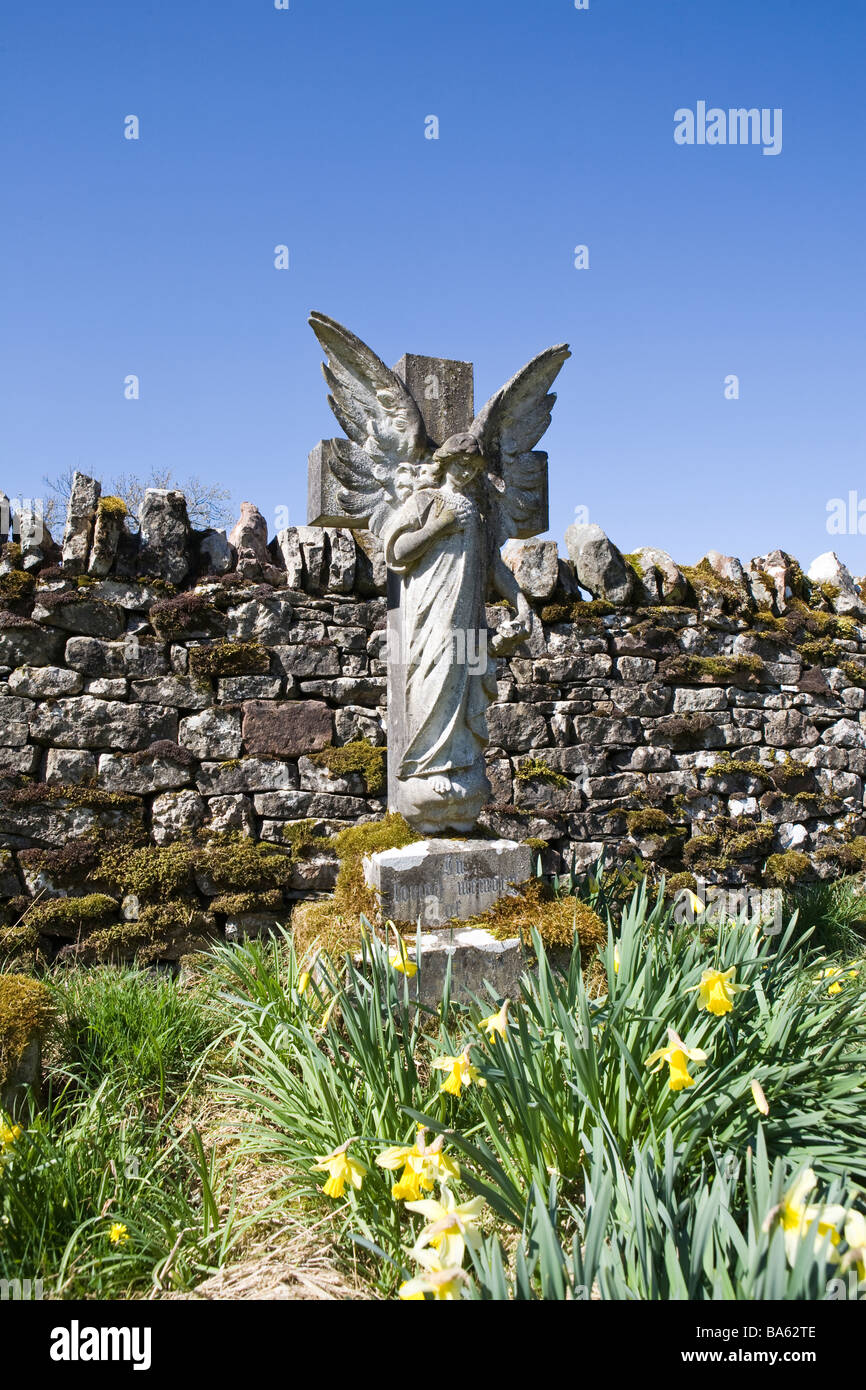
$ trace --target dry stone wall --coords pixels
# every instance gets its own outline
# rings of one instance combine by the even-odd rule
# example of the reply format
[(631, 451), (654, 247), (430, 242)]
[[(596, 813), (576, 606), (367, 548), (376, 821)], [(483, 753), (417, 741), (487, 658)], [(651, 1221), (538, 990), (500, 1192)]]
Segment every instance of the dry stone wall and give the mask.
[[(384, 567), (372, 536), (330, 529), (291, 527), (269, 542), (262, 516), (247, 503), (233, 533), (192, 531), (181, 494), (150, 492), (134, 535), (114, 499), (100, 499), (98, 484), (78, 475), (62, 545), (14, 521), (0, 560), (0, 955), (25, 947), (86, 953), (94, 929), (175, 958), (198, 939), (260, 930), (286, 918), (291, 902), (332, 888), (337, 868), (327, 838), (341, 826), (383, 816), (383, 762), (369, 749), (387, 747)], [(494, 835), (532, 841), (552, 869), (638, 855), (669, 875), (686, 872), (732, 886), (831, 876), (863, 864), (866, 758), (866, 626), (855, 581), (826, 563), (813, 581), (782, 551), (746, 566), (714, 553), (690, 571), (656, 550), (623, 557), (597, 528), (580, 528), (565, 562), (551, 542), (510, 543), (505, 555), (536, 611), (532, 637), (516, 655), (499, 659), (499, 700), (489, 711), (491, 796), (481, 827)], [(164, 851), (165, 891), (138, 892), (131, 876), (104, 877), (104, 854), (150, 844)], [(244, 839), (256, 847), (264, 868), (208, 872), (222, 850)], [(504, 607), (489, 607), (492, 632), (509, 615)]]

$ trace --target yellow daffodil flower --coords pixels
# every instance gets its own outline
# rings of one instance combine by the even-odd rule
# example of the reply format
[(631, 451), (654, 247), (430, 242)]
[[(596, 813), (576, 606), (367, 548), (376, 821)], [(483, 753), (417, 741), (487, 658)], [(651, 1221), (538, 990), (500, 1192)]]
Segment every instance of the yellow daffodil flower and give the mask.
[(366, 1172), (364, 1165), (349, 1156), (347, 1150), (353, 1140), (349, 1140), (330, 1154), (317, 1160), (313, 1168), (329, 1172), (329, 1176), (322, 1190), (327, 1195), (336, 1199), (342, 1197), (347, 1180), (356, 1191), (361, 1189)]
[(108, 1239), (111, 1244), (116, 1246), (126, 1244), (129, 1240), (129, 1234), (126, 1225), (115, 1222), (111, 1226), (108, 1232)]
[(458, 1163), (443, 1151), (443, 1136), (439, 1136), (430, 1145), (426, 1144), (426, 1130), (419, 1125), (415, 1144), (411, 1146), (396, 1146), (385, 1149), (376, 1159), (377, 1165), (392, 1171), (402, 1167), (403, 1172), (392, 1188), (392, 1197), (395, 1201), (419, 1199), (425, 1191), (432, 1191), (436, 1181), (443, 1182), (450, 1178), (459, 1178), (460, 1171)]
[(409, 959), (405, 942), (400, 938), (399, 943), (399, 948), (393, 948), (389, 955), (389, 961), (393, 969), (411, 979), (417, 974), (418, 967), (415, 961)]
[(334, 1010), (340, 997), (340, 994), (335, 994), (326, 1008), (324, 1013), (318, 1026), (318, 1033), (323, 1033), (327, 1028), (332, 1016)]
[(828, 995), (835, 996), (842, 991), (845, 980), (858, 978), (859, 970), (850, 970), (845, 972), (840, 968), (828, 967), (818, 973), (814, 978), (815, 983), (819, 983), (825, 980), (830, 980), (827, 990)]
[(303, 971), (298, 979), (297, 991), (300, 997), (304, 994), (309, 985), (310, 979), (310, 971)]
[(416, 1257), (424, 1272), (412, 1279), (403, 1283), (398, 1290), (398, 1297), (404, 1301), (423, 1301), (428, 1293), (435, 1300), (452, 1301), (459, 1299), (461, 1287), (466, 1281), (467, 1277), (460, 1267), (442, 1265), (437, 1251), (421, 1250)]
[(697, 989), (700, 993), (699, 1007), (719, 1017), (733, 1010), (733, 995), (744, 991), (749, 987), (737, 985), (734, 979), (737, 967), (732, 967), (723, 972), (716, 970), (705, 970), (698, 985), (690, 987), (687, 993)]
[(496, 1041), (496, 1037), (500, 1035), (504, 1040), (507, 1036), (508, 1024), (508, 1012), (510, 1004), (510, 1000), (505, 1000), (498, 1012), (480, 1020), (478, 1027), (487, 1032), (488, 1038), (491, 1043)]
[(474, 1083), (482, 1087), (486, 1086), (486, 1081), (480, 1075), (477, 1068), (471, 1064), (469, 1057), (471, 1047), (467, 1046), (459, 1057), (445, 1056), (438, 1058), (432, 1062), (433, 1069), (447, 1071), (449, 1074), (439, 1091), (457, 1096), (461, 1095), (461, 1088)]
[(428, 1224), (418, 1237), (412, 1252), (416, 1259), (428, 1245), (437, 1250), (441, 1264), (451, 1267), (462, 1267), (466, 1245), (476, 1250), (482, 1241), (478, 1221), (485, 1204), (483, 1198), (479, 1197), (458, 1205), (452, 1192), (447, 1188), (442, 1188), (441, 1201), (427, 1199), (405, 1203), (407, 1209), (424, 1216)]
[(617, 976), (620, 970), (621, 961), (618, 943), (614, 943), (613, 960), (614, 972)]
[(759, 1081), (753, 1078), (750, 1083), (752, 1095), (756, 1106), (759, 1112), (765, 1116), (769, 1114), (769, 1105), (762, 1087)]
[(12, 1148), (16, 1141), (22, 1133), (22, 1129), (20, 1125), (10, 1125), (3, 1121), (0, 1121), (0, 1154), (5, 1153)]
[(669, 1088), (675, 1091), (694, 1086), (694, 1078), (688, 1073), (687, 1062), (690, 1060), (700, 1065), (707, 1061), (707, 1054), (700, 1049), (688, 1048), (676, 1032), (668, 1027), (669, 1046), (658, 1050), (650, 1055), (644, 1064), (657, 1072), (665, 1062), (670, 1067)]
[(701, 915), (705, 910), (705, 903), (697, 894), (690, 890), (685, 890), (685, 896), (692, 913), (695, 917)]
[(806, 1168), (800, 1173), (791, 1186), (783, 1195), (781, 1204), (771, 1215), (771, 1219), (777, 1215), (783, 1230), (787, 1257), (790, 1263), (794, 1265), (800, 1241), (812, 1232), (816, 1250), (820, 1248), (826, 1236), (830, 1232), (830, 1252), (827, 1257), (835, 1263), (839, 1258), (835, 1250), (841, 1238), (837, 1228), (845, 1221), (847, 1214), (845, 1208), (838, 1205), (806, 1205), (806, 1199), (817, 1185), (817, 1178), (812, 1168)]

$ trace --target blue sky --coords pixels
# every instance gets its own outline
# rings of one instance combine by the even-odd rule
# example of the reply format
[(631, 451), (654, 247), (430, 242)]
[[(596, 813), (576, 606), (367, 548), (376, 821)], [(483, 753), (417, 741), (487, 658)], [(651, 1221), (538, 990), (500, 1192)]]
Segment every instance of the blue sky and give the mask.
[[(866, 46), (866, 6), (847, 0), (595, 0), (582, 12), (569, 0), (293, 0), (287, 12), (267, 0), (157, 0), (46, 6), (7, 0), (0, 23), (0, 152), (5, 198), (0, 233), (4, 310), (0, 368), (1, 484), (11, 496), (41, 496), (41, 478), (72, 465), (100, 476), (162, 468), (214, 479), (259, 505), (273, 526), (276, 507), (305, 522), (306, 453), (334, 431), (307, 313), (315, 307), (347, 323), (391, 363), (405, 351), (473, 359), (478, 405), (537, 350), (565, 338), (572, 344), (550, 433), (551, 534), (558, 539), (580, 505), (626, 550), (652, 543), (691, 563), (711, 547), (748, 557), (781, 545), (805, 562), (833, 547), (858, 575), (866, 571), (866, 536), (826, 534), (827, 501), (858, 489), (866, 504), (863, 409), (864, 340), (862, 55)], [(673, 138), (675, 109), (708, 105), (783, 108), (783, 152), (771, 158), (756, 147), (678, 147)], [(274, 245), (290, 246), (290, 270), (274, 269)], [(141, 399), (124, 400), (124, 377), (139, 375)], [(574, 245), (589, 245), (590, 269), (573, 268)], [(126, 115), (140, 117), (140, 140), (122, 138)], [(423, 138), (427, 115), (439, 116), (440, 139)], [(727, 375), (739, 376), (740, 399), (724, 399)]]

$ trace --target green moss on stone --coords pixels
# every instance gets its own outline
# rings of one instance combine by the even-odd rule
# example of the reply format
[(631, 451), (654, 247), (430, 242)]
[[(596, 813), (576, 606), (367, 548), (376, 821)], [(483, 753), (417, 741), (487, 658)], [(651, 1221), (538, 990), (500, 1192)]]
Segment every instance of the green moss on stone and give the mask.
[(218, 895), (209, 904), (210, 910), (225, 916), (236, 916), (240, 914), (275, 911), (284, 907), (283, 893), (278, 889), (272, 889), (259, 892), (244, 892)]
[(543, 757), (528, 757), (523, 760), (518, 767), (515, 774), (516, 781), (523, 783), (540, 781), (562, 789), (568, 789), (570, 785), (568, 778), (560, 772), (550, 767)]
[(357, 740), (338, 746), (330, 746), (318, 752), (308, 755), (311, 762), (332, 772), (338, 777), (356, 772), (362, 776), (368, 793), (375, 796), (384, 791), (386, 784), (386, 766), (387, 750), (383, 747), (373, 745), (365, 740)]
[(793, 850), (782, 853), (771, 855), (767, 860), (764, 871), (766, 879), (773, 884), (780, 886), (790, 886), (798, 882), (811, 872), (811, 861), (806, 854)]
[(43, 933), (74, 936), (81, 932), (86, 931), (96, 923), (115, 916), (120, 909), (116, 899), (102, 893), (92, 893), (84, 896), (48, 899), (33, 903), (26, 915), (26, 924)]
[(220, 641), (206, 646), (194, 647), (189, 650), (189, 666), (192, 676), (199, 681), (212, 677), (258, 674), (267, 674), (270, 667), (270, 655), (267, 649), (258, 642), (238, 642)]
[(654, 807), (647, 807), (643, 809), (631, 811), (626, 814), (626, 823), (629, 833), (636, 836), (655, 835), (660, 834), (665, 835), (670, 833), (673, 827), (670, 817), (661, 810)]

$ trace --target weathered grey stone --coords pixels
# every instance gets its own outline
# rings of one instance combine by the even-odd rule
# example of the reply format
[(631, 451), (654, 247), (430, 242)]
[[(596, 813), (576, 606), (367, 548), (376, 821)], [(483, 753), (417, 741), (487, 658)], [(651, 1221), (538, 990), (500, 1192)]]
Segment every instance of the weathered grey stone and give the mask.
[(256, 813), (267, 820), (331, 819), (352, 820), (382, 812), (384, 808), (382, 802), (343, 795), (305, 791), (282, 790), (256, 794), (253, 798)]
[(621, 553), (596, 523), (570, 524), (565, 533), (566, 546), (579, 584), (596, 598), (619, 604), (627, 604), (632, 596), (634, 582), (632, 572), (628, 567)]
[(746, 573), (740, 561), (735, 557), (724, 555), (715, 550), (709, 550), (698, 564), (708, 563), (710, 567), (719, 577), (739, 585), (745, 590), (747, 586)]
[(533, 599), (542, 600), (549, 598), (556, 588), (559, 580), (559, 560), (556, 542), (546, 541), (509, 539), (503, 548), (502, 559), (514, 574), (518, 584), (523, 592)]
[(237, 714), (218, 708), (212, 708), (180, 720), (178, 740), (181, 746), (188, 749), (196, 758), (215, 760), (238, 758), (242, 752), (241, 723)]
[(777, 829), (777, 835), (780, 847), (784, 851), (795, 849), (801, 849), (809, 839), (809, 834), (805, 827), (799, 822), (782, 822)]
[(20, 745), (16, 747), (11, 747), (0, 744), (0, 776), (11, 776), (18, 775), (31, 776), (36, 773), (41, 756), (41, 749), (31, 745)]
[(357, 772), (338, 775), (331, 772), (328, 767), (312, 762), (309, 757), (301, 756), (298, 763), (301, 790), (364, 797), (366, 793), (366, 785), (362, 776)]
[(350, 593), (354, 585), (356, 566), (356, 547), (352, 533), (349, 529), (325, 528), (328, 541), (328, 569), (327, 588), (329, 592)]
[(345, 706), (334, 710), (335, 741), (339, 744), (355, 741), (363, 740), (378, 746), (384, 744), (386, 740), (381, 717), (362, 707), (352, 706)]
[[(409, 983), (410, 999), (419, 1001), (422, 1006), (434, 1009), (440, 1004), (444, 994), (446, 972), (450, 962), (450, 997), (457, 1004), (467, 1005), (489, 997), (490, 990), (497, 1000), (520, 998), (520, 979), (527, 965), (519, 938), (498, 941), (488, 931), (478, 928), (458, 928), (422, 933), (420, 939), (420, 961), (417, 975)], [(417, 940), (407, 937), (405, 941), (407, 957), (412, 961), (418, 961)]]
[(124, 677), (106, 678), (87, 678), (84, 683), (84, 692), (97, 698), (109, 700), (126, 700), (128, 693), (128, 683)]
[[(836, 747), (847, 748), (859, 748), (866, 747), (866, 730), (859, 723), (843, 717), (827, 728), (820, 737), (823, 742)], [(809, 731), (815, 733), (815, 738), (796, 740), (800, 743), (817, 742), (818, 737), (817, 731)], [(802, 715), (798, 715), (801, 722), (800, 728), (805, 728), (805, 722)], [(799, 713), (794, 710), (789, 713)]]
[(115, 561), (121, 536), (123, 532), (126, 510), (119, 498), (101, 498), (97, 506), (92, 543), (87, 568), (89, 575), (104, 577), (108, 575)]
[(248, 756), (241, 759), (224, 762), (205, 761), (200, 764), (196, 776), (197, 786), (202, 793), (209, 796), (230, 795), (240, 793), (298, 789), (299, 779), (297, 768), (292, 763), (275, 758)]
[(273, 647), (272, 652), (275, 665), (284, 676), (300, 679), (336, 677), (340, 675), (340, 663), (338, 650), (334, 644), (327, 642), (315, 643), (312, 642)]
[(187, 786), (192, 780), (192, 768), (165, 756), (158, 756), (143, 762), (133, 762), (127, 757), (111, 753), (99, 755), (98, 778), (99, 785), (109, 791), (117, 791), (137, 795), (146, 795)]
[(204, 822), (206, 814), (205, 803), (198, 793), (190, 789), (162, 793), (154, 799), (151, 808), (151, 835), (156, 844), (164, 844), (175, 840), (198, 829)]
[(543, 714), (530, 704), (518, 703), (509, 705), (494, 705), (489, 709), (487, 719), (491, 746), (503, 748), (510, 752), (526, 752), (533, 748), (540, 747), (549, 742), (547, 724)]
[(83, 573), (86, 568), (93, 530), (96, 508), (101, 492), (101, 486), (99, 482), (77, 471), (73, 475), (67, 510), (62, 546), (62, 555), (64, 567), (74, 574)]
[[(71, 785), (78, 785), (96, 780), (97, 766), (96, 756), (88, 750), (74, 749), (49, 749), (46, 755), (45, 780), (48, 784)], [(129, 790), (120, 786), (117, 790)]]
[(199, 540), (199, 561), (201, 568), (218, 575), (230, 572), (235, 563), (235, 553), (223, 530), (208, 529), (202, 534)]
[(303, 588), (310, 594), (323, 594), (327, 584), (327, 543), (324, 529), (313, 526), (297, 527), (298, 538), (301, 546), (304, 568)]
[(655, 547), (647, 546), (638, 549), (634, 554), (634, 568), (638, 572), (644, 592), (641, 597), (645, 602), (677, 605), (684, 602), (688, 592), (688, 584), (680, 569), (667, 552)]
[(182, 677), (167, 675), (131, 681), (129, 696), (131, 701), (157, 704), (184, 709), (201, 710), (210, 706), (213, 701), (212, 693), (191, 681)]
[(40, 847), (63, 847), (72, 840), (97, 831), (128, 833), (141, 831), (141, 807), (130, 802), (97, 806), (79, 803), (72, 797), (45, 801), (34, 801), (23, 804), (0, 802), (0, 835), (16, 837), (16, 844)]
[(266, 937), (277, 933), (280, 926), (287, 921), (289, 914), (288, 910), (280, 914), (268, 913), (252, 913), (242, 914), (226, 919), (225, 934), (227, 942), (241, 941), (252, 938)]
[(55, 666), (21, 666), (11, 673), (8, 682), (9, 690), (14, 694), (28, 697), (39, 698), (77, 694), (83, 689), (83, 676), (78, 672)]
[(818, 741), (819, 735), (817, 729), (810, 725), (798, 709), (774, 711), (764, 717), (764, 740), (770, 747), (783, 748), (791, 748), (797, 746), (807, 746)]
[(356, 543), (356, 561), (355, 588), (358, 593), (367, 596), (384, 595), (386, 591), (387, 575), (383, 549), (380, 541), (369, 530), (356, 530), (354, 534)]
[(266, 599), (249, 601), (229, 609), (227, 616), (227, 638), (231, 641), (258, 641), (269, 646), (290, 640), (288, 633), (293, 621), (293, 606), (291, 598), (286, 595), (276, 594)]
[(124, 630), (125, 620), (123, 612), (103, 602), (72, 598), (68, 603), (53, 603), (49, 606), (40, 603), (37, 596), (32, 615), (34, 620), (68, 632), (109, 640), (117, 638)]
[(240, 516), (228, 538), (230, 545), (240, 554), (246, 553), (263, 565), (271, 564), (267, 546), (267, 523), (258, 508), (252, 503), (245, 501), (241, 503)]
[(279, 757), (294, 757), (322, 750), (333, 740), (333, 718), (328, 706), (318, 701), (303, 700), (290, 702), (250, 701), (243, 706), (243, 740), (246, 752), (255, 755), (272, 754)]
[(293, 866), (291, 886), (294, 891), (311, 892), (327, 892), (334, 889), (340, 865), (334, 856), (321, 855), (297, 861)]
[(220, 833), (230, 831), (240, 832), (251, 837), (255, 834), (255, 820), (252, 803), (247, 796), (238, 794), (210, 797), (207, 802), (208, 831)]
[(172, 584), (181, 584), (191, 570), (190, 551), (191, 532), (184, 495), (179, 490), (147, 489), (140, 510), (140, 547), (137, 566), (139, 574), (156, 576)]
[(303, 559), (297, 527), (288, 527), (279, 531), (271, 547), (271, 552), (276, 560), (281, 563), (287, 574), (287, 586), (293, 590), (301, 590), (303, 578)]
[(12, 668), (24, 665), (37, 666), (52, 665), (63, 652), (64, 638), (61, 632), (34, 626), (9, 623), (7, 614), (7, 623), (0, 616), (0, 666)]
[(817, 557), (808, 568), (808, 579), (817, 585), (828, 586), (830, 593), (830, 601), (835, 612), (839, 614), (848, 614), (859, 617), (864, 615), (864, 607), (850, 571), (832, 550)]
[[(474, 417), (474, 372), (472, 363), (454, 359), (444, 359), (415, 354), (404, 354), (393, 369), (406, 385), (419, 406), (429, 437), (440, 445), (452, 435), (467, 428)], [(546, 524), (538, 529), (546, 529)]]
[(120, 702), (99, 700), (87, 695), (47, 701), (37, 706), (30, 723), (31, 738), (36, 742), (67, 748), (101, 748), (134, 751), (161, 740), (175, 741), (177, 734), (177, 716), (175, 711), (153, 705), (128, 705)]
[(528, 846), (505, 840), (441, 840), (431, 839), (364, 857), (365, 882), (378, 893), (383, 916), (396, 921), (421, 921), (422, 927), (437, 927), (454, 919), (474, 917), (492, 907), (502, 896), (514, 896), (518, 885), (528, 880), (532, 873), (531, 851)]
[(283, 680), (278, 676), (254, 675), (239, 675), (219, 678), (217, 682), (217, 698), (220, 703), (241, 703), (248, 700), (257, 700), (278, 699), (282, 692)]

